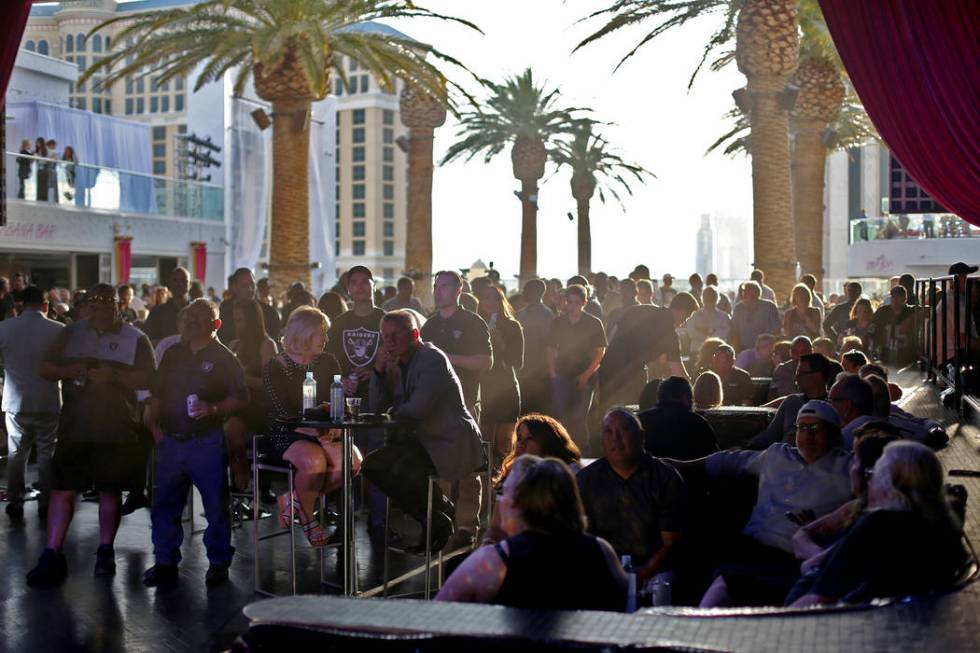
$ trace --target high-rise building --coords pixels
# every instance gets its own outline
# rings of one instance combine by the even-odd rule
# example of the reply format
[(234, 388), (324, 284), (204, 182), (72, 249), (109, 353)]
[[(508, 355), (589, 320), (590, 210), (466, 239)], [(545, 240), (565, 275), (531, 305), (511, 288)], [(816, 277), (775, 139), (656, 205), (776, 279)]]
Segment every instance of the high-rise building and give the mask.
[(709, 273), (714, 272), (714, 245), (710, 214), (701, 214), (701, 225), (697, 233), (696, 248), (696, 269), (697, 273), (704, 277)]

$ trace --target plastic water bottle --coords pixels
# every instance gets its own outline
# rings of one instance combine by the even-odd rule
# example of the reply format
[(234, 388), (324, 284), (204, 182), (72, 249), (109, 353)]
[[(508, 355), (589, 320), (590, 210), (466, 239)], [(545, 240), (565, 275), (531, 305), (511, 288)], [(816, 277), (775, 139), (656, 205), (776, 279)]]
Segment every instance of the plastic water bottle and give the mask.
[(635, 571), (633, 567), (630, 555), (622, 555), (622, 564), (623, 568), (626, 573), (628, 581), (627, 589), (626, 612), (631, 613), (635, 612), (637, 608), (637, 598), (636, 575)]
[(330, 417), (332, 421), (342, 421), (344, 417), (345, 407), (344, 390), (341, 381), (341, 375), (334, 375), (332, 383), (330, 387)]
[(317, 390), (317, 384), (312, 371), (307, 371), (303, 386), (303, 409), (304, 411), (315, 408), (316, 404)]

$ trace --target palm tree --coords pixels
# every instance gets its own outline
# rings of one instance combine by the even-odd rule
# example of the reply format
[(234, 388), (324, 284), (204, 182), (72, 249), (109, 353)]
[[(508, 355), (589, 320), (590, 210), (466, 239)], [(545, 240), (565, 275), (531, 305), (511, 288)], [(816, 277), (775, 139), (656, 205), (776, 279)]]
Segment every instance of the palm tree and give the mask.
[(632, 195), (631, 181), (644, 183), (647, 177), (656, 177), (640, 165), (626, 162), (611, 150), (608, 142), (594, 130), (595, 122), (591, 120), (580, 120), (573, 129), (572, 138), (558, 139), (551, 153), (552, 160), (560, 166), (567, 166), (572, 169), (571, 186), (572, 195), (576, 201), (578, 224), (578, 274), (585, 276), (591, 272), (591, 247), (590, 200), (598, 190), (600, 201), (605, 205), (607, 192), (626, 210), (617, 189), (625, 190), (627, 194)]
[(432, 251), (432, 210), (433, 148), (434, 130), (445, 123), (447, 112), (445, 102), (418, 87), (405, 85), (400, 96), (400, 113), (402, 122), (409, 130), (406, 251), (405, 272), (418, 282), (416, 291), (423, 304), (428, 305), (431, 297)]
[[(799, 43), (795, 0), (618, 0), (606, 8), (595, 12), (587, 18), (609, 17), (607, 24), (578, 44), (576, 50), (625, 27), (659, 21), (621, 61), (620, 65), (655, 37), (690, 20), (714, 13), (723, 14), (724, 20), (707, 44), (695, 75), (712, 51), (735, 38), (734, 58), (740, 71), (748, 78), (746, 101), (751, 125), (750, 144), (752, 159), (754, 237), (756, 266), (764, 269), (769, 281), (781, 295), (787, 293), (794, 281), (795, 265), (795, 236), (791, 216), (792, 196), (786, 86), (798, 63)], [(724, 53), (711, 66), (715, 68), (725, 65), (732, 58), (730, 53)]]
[(427, 57), (464, 68), (458, 61), (429, 45), (364, 25), (376, 20), (423, 17), (451, 21), (479, 31), (473, 23), (420, 8), (411, 0), (208, 0), (192, 7), (160, 10), (114, 18), (92, 29), (93, 33), (122, 20), (125, 24), (114, 43), (129, 44), (117, 49), (87, 70), (80, 81), (107, 70), (106, 85), (131, 75), (139, 75), (144, 66), (159, 84), (177, 76), (186, 76), (204, 64), (194, 90), (235, 70), (234, 92), (240, 94), (251, 76), (258, 96), (272, 104), (273, 149), (272, 223), (270, 233), (270, 278), (279, 288), (296, 279), (309, 283), (308, 224), (309, 214), (308, 187), (309, 120), (311, 103), (326, 97), (333, 71), (346, 86), (347, 78), (339, 60), (348, 57), (357, 61), (387, 90), (393, 90), (399, 78), (446, 100), (447, 78)]
[(548, 156), (546, 143), (558, 134), (568, 132), (573, 125), (577, 113), (587, 109), (558, 107), (559, 90), (546, 90), (545, 85), (536, 85), (530, 68), (520, 75), (507, 78), (501, 83), (487, 83), (491, 94), (482, 110), (462, 112), (456, 141), (448, 150), (439, 164), (443, 165), (462, 156), (468, 161), (480, 153), (484, 153), (484, 162), (488, 162), (510, 144), (514, 178), (521, 180), (522, 228), (519, 278), (523, 282), (537, 276), (537, 203), (538, 181), (543, 177)]

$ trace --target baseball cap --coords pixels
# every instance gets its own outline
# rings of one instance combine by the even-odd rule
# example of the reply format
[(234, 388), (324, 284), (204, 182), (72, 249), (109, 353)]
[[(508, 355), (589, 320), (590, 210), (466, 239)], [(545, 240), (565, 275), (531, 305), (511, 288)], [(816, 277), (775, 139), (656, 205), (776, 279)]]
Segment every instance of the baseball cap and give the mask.
[(816, 417), (821, 420), (838, 428), (841, 427), (840, 417), (830, 403), (822, 400), (810, 400), (799, 409), (797, 416), (797, 420), (802, 417), (809, 416)]
[(978, 266), (971, 266), (963, 262), (957, 262), (948, 268), (948, 274), (952, 275), (967, 274), (978, 272)]
[(668, 273), (663, 275), (663, 280), (665, 281), (669, 280), (673, 280), (673, 276), (670, 274)]

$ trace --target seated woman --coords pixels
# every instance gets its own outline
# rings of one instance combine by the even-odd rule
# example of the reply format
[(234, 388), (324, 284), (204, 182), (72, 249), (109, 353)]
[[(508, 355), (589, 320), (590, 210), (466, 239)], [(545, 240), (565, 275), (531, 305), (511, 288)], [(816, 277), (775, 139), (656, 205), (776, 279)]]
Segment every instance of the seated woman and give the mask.
[(721, 406), (723, 402), (723, 390), (720, 377), (715, 373), (711, 371), (703, 371), (697, 378), (693, 386), (693, 401), (695, 410), (704, 410)]
[(235, 354), (245, 371), (246, 384), (249, 392), (249, 407), (226, 420), (224, 427), (230, 462), (236, 490), (243, 490), (247, 487), (250, 479), (249, 465), (246, 454), (246, 439), (248, 434), (260, 433), (265, 430), (268, 411), (266, 404), (262, 373), (265, 366), (277, 353), (275, 341), (269, 337), (265, 329), (262, 311), (258, 302), (252, 298), (235, 302), (233, 310), (236, 339), (229, 343), (229, 349)]
[[(515, 461), (525, 454), (541, 457), (556, 458), (567, 464), (575, 475), (581, 468), (581, 453), (563, 425), (555, 418), (539, 413), (531, 413), (520, 417), (513, 432), (510, 452), (502, 463), (500, 471), (495, 480), (495, 486), (498, 496), (502, 491), (504, 483)], [(491, 517), (490, 526), (485, 534), (483, 544), (491, 544), (506, 538), (501, 526), (499, 512), (494, 508)]]
[[(302, 414), (302, 387), (307, 372), (312, 372), (317, 384), (317, 404), (327, 401), (333, 377), (342, 373), (335, 356), (324, 352), (327, 341), (328, 319), (320, 310), (302, 305), (292, 311), (285, 328), (283, 341), (285, 352), (274, 357), (263, 368), (263, 380), (269, 411), (267, 434), (268, 452), (295, 466), (295, 493), (291, 498), (287, 492), (277, 498), (282, 528), (290, 528), (290, 502), (311, 545), (317, 547), (327, 545), (329, 536), (313, 517), (315, 498), (338, 490), (342, 484), (342, 454), (337, 431), (322, 433), (310, 428), (295, 428), (275, 421), (278, 416)], [(353, 454), (353, 471), (359, 471), (360, 454), (355, 447)]]
[(922, 593), (947, 587), (966, 560), (966, 553), (960, 540), (961, 526), (949, 510), (945, 495), (943, 468), (935, 454), (926, 446), (911, 441), (898, 441), (886, 446), (882, 456), (874, 466), (868, 489), (868, 506), (850, 530), (829, 555), (811, 590), (792, 604), (796, 607), (845, 601), (852, 602)]
[(498, 503), (502, 527), (508, 537), (499, 543), (482, 547), (469, 556), (449, 578), (435, 600), (487, 603), (532, 609), (622, 611), (625, 607), (627, 578), (611, 546), (604, 540), (585, 534), (585, 515), (575, 480), (566, 464), (558, 460), (526, 455), (516, 459), (504, 483), (504, 492)]

